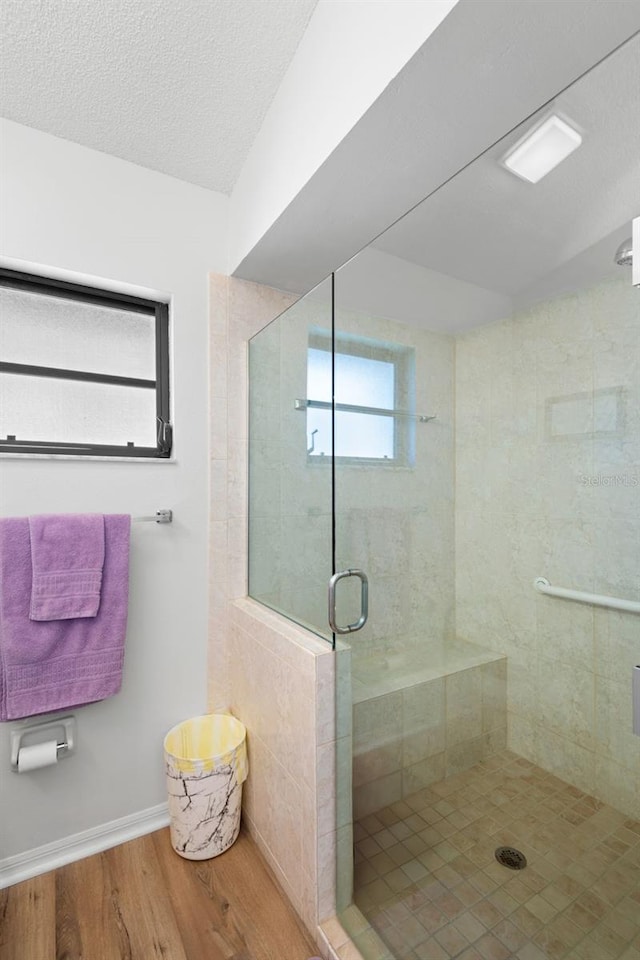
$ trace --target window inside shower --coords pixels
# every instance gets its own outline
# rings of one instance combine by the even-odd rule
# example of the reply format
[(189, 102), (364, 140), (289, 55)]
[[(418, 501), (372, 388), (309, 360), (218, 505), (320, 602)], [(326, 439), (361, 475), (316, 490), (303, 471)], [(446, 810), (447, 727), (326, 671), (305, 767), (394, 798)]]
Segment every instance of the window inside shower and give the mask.
[[(411, 408), (415, 405), (414, 372), (414, 355), (413, 350), (365, 338), (343, 337), (337, 340), (333, 360), (331, 338), (316, 332), (310, 335), (307, 359), (307, 452), (310, 459), (317, 460), (332, 456), (357, 462), (368, 461), (401, 465), (411, 465), (415, 446), (415, 427)], [(332, 382), (335, 382), (335, 434), (332, 438), (332, 404), (324, 398), (332, 396)]]

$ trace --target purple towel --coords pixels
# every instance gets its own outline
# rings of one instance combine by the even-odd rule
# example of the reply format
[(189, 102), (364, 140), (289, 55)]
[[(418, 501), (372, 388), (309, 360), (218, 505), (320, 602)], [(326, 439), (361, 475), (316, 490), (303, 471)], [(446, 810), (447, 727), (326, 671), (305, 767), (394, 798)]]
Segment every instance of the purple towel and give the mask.
[(80, 705), (104, 699), (117, 693), (121, 686), (128, 603), (128, 582), (130, 517), (122, 515), (104, 516), (105, 553), (100, 608), (95, 618), (42, 621), (34, 621), (29, 618), (32, 576), (29, 522), (27, 518), (0, 518), (0, 720), (11, 720)]
[(100, 605), (101, 587), (104, 558), (104, 517), (99, 514), (68, 514), (64, 515), (42, 515), (29, 517), (32, 569), (30, 619), (40, 621), (92, 617), (96, 617)]

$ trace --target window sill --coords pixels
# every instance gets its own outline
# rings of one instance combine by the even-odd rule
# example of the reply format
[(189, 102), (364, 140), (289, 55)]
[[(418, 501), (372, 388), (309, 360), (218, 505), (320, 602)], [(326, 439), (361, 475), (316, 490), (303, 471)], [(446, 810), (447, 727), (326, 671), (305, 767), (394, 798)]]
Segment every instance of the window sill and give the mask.
[(178, 460), (172, 457), (168, 458), (136, 457), (121, 457), (57, 454), (16, 453), (0, 452), (0, 460), (54, 460), (111, 463), (111, 462), (124, 463), (153, 464), (151, 465), (168, 464), (177, 464)]

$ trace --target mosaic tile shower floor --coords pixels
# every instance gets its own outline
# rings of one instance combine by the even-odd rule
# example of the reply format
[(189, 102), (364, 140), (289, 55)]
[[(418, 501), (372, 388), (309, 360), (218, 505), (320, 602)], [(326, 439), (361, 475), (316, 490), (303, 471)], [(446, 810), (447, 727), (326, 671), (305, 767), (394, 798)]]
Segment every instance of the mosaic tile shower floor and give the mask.
[[(640, 960), (640, 824), (507, 750), (465, 772), (445, 780), (355, 823), (355, 902), (375, 930), (381, 935), (396, 960)], [(501, 845), (511, 845), (524, 852), (529, 865), (522, 871), (513, 871), (495, 861), (494, 850)]]

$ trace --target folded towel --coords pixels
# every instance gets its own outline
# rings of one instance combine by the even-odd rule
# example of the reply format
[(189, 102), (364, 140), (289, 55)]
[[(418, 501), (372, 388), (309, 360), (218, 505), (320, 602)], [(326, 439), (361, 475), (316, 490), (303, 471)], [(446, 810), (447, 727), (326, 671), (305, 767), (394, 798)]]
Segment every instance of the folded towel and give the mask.
[(91, 617), (96, 617), (99, 608), (104, 558), (104, 520), (101, 514), (65, 514), (59, 515), (42, 515), (29, 517), (32, 569), (30, 619), (39, 621)]
[(80, 705), (104, 699), (117, 693), (121, 687), (127, 617), (130, 517), (121, 515), (104, 516), (104, 561), (100, 607), (96, 617), (45, 621), (32, 621), (29, 616), (31, 595), (32, 567), (28, 518), (0, 518), (0, 720), (11, 720)]

